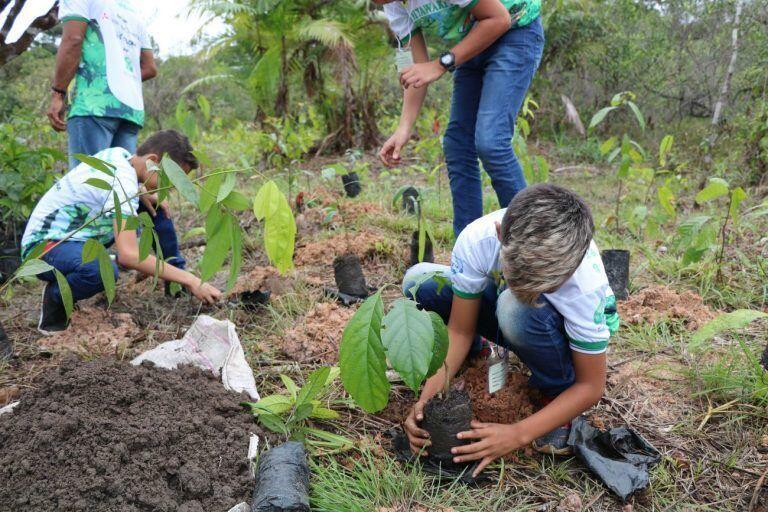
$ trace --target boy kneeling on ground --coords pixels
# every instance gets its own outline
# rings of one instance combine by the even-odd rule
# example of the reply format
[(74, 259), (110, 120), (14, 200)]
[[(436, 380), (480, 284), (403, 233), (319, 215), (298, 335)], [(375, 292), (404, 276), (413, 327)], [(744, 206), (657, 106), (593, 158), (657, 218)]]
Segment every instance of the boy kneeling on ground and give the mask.
[[(158, 188), (158, 175), (147, 162), (159, 163), (166, 154), (187, 173), (198, 167), (197, 160), (187, 137), (173, 130), (156, 132), (142, 144), (134, 155), (122, 148), (105, 149), (93, 156), (114, 166), (114, 178), (83, 163), (70, 170), (43, 196), (35, 207), (27, 224), (22, 240), (22, 257), (26, 257), (37, 244), (45, 243), (45, 252), (42, 258), (65, 276), (71, 289), (73, 301), (85, 299), (104, 290), (97, 259), (83, 265), (82, 258), (83, 245), (92, 238), (106, 246), (115, 244), (119, 265), (149, 275), (155, 275), (157, 261), (153, 254), (139, 262), (139, 248), (136, 231), (123, 229), (127, 217), (137, 215), (141, 185), (150, 191)], [(47, 282), (44, 289), (38, 330), (44, 334), (65, 330), (67, 326), (67, 318), (54, 272), (50, 271), (37, 276)], [(159, 278), (182, 285), (203, 302), (213, 303), (221, 297), (221, 292), (190, 273), (169, 264), (159, 265)], [(124, 225), (117, 230), (113, 193), (117, 193)], [(111, 189), (105, 190), (86, 183), (89, 178), (96, 178), (110, 183)], [(115, 279), (118, 274), (118, 266), (112, 262)]]
[[(529, 417), (512, 425), (472, 422), (472, 431), (460, 433), (458, 438), (471, 440), (470, 444), (454, 448), (455, 462), (481, 461), (475, 475), (493, 460), (532, 443), (536, 450), (552, 454), (567, 454), (571, 420), (599, 401), (604, 391), (606, 375), (606, 350), (609, 337), (619, 328), (615, 297), (609, 285), (598, 249), (593, 240), (594, 224), (590, 209), (579, 196), (556, 185), (536, 185), (519, 192), (506, 209), (498, 210), (471, 223), (459, 235), (453, 250), (450, 267), (422, 262), (407, 271), (403, 285), (404, 294), (416, 300), (424, 309), (438, 313), (448, 325), (449, 345), (446, 363), (452, 378), (470, 352), (481, 352), (485, 339), (513, 351), (531, 371), (529, 385), (541, 392), (543, 408)], [(418, 426), (426, 402), (441, 390), (445, 381), (445, 367), (427, 381), (420, 397), (404, 423), (413, 452), (417, 452), (429, 446), (429, 434)], [(441, 288), (436, 280), (427, 278), (432, 273), (439, 273), (452, 283)], [(419, 283), (413, 298), (410, 289)]]

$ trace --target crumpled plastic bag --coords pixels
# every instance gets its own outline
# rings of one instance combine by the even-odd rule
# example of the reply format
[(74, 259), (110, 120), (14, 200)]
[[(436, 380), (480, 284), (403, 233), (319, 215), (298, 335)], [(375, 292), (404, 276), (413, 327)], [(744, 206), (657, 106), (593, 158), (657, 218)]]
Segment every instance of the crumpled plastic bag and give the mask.
[(154, 348), (143, 353), (130, 362), (134, 365), (138, 365), (145, 361), (150, 361), (163, 368), (172, 369), (184, 364), (191, 364), (214, 373), (227, 389), (238, 393), (244, 391), (255, 401), (260, 399), (253, 373), (245, 358), (243, 349), (233, 323), (227, 320), (218, 320), (206, 315), (200, 315), (181, 339), (163, 343)]
[(660, 454), (652, 445), (637, 433), (625, 427), (619, 427), (604, 431), (594, 428), (584, 417), (578, 417), (573, 421), (568, 443), (585, 465), (601, 479), (607, 487), (625, 501), (635, 492), (645, 488), (649, 482), (649, 468), (660, 461)]

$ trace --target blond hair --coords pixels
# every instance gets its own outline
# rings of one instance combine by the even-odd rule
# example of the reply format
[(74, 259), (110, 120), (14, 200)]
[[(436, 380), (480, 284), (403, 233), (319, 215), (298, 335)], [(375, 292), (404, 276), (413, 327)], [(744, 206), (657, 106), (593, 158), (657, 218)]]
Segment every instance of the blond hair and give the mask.
[(500, 264), (507, 285), (520, 301), (529, 305), (535, 305), (541, 294), (554, 292), (575, 272), (586, 254), (594, 234), (594, 223), (590, 209), (578, 195), (562, 187), (549, 184), (540, 184), (529, 187), (518, 193), (510, 203), (502, 220)]

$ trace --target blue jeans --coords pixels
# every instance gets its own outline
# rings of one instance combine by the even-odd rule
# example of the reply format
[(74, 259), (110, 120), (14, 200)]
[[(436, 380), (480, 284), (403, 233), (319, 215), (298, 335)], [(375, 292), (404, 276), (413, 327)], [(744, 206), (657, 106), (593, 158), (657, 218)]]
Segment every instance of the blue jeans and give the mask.
[(79, 163), (72, 155), (78, 153), (88, 155), (93, 155), (105, 149), (116, 147), (121, 147), (134, 154), (137, 147), (138, 133), (141, 127), (134, 123), (120, 118), (85, 116), (75, 116), (67, 120), (68, 145), (69, 157), (69, 169), (73, 168)]
[[(141, 127), (134, 123), (119, 118), (105, 117), (77, 116), (69, 119), (67, 125), (70, 168), (76, 167), (78, 161), (71, 155), (78, 153), (89, 155), (93, 155), (105, 149), (113, 147), (121, 147), (134, 154), (137, 147), (138, 133)], [(152, 217), (165, 261), (181, 269), (185, 268), (186, 263), (180, 252), (174, 225), (172, 220), (166, 216), (164, 212), (158, 210), (157, 215)], [(139, 213), (148, 211), (140, 202)]]
[[(91, 297), (105, 290), (100, 274), (98, 260), (94, 260), (86, 264), (82, 264), (82, 251), (84, 242), (68, 241), (59, 244), (44, 255), (42, 259), (61, 272), (66, 278), (69, 285), (75, 302)], [(43, 280), (49, 282), (54, 297), (61, 301), (60, 291), (53, 271), (49, 271), (37, 276)], [(118, 276), (118, 266), (112, 262), (115, 280)]]
[(443, 143), (453, 201), (454, 217), (453, 225), (456, 237), (470, 223), (483, 215), (482, 185), (478, 158), (489, 176), (501, 207), (506, 207), (517, 192), (526, 186), (524, 174), (511, 145), (517, 115), (542, 56), (544, 37), (541, 21), (538, 19), (528, 26), (509, 30), (487, 49), (455, 69), (451, 112)]
[[(543, 296), (538, 307), (530, 307), (519, 302), (509, 289), (498, 294), (495, 285), (491, 284), (483, 292), (476, 332), (491, 342), (513, 351), (522, 362), (527, 365), (531, 373), (529, 385), (548, 397), (554, 397), (570, 387), (575, 381), (575, 372), (562, 316)], [(414, 297), (410, 291), (414, 284), (421, 281), (420, 275), (436, 272), (450, 280), (450, 270), (448, 266), (429, 263), (418, 263), (406, 272), (403, 282), (403, 294), (416, 301), (421, 308), (438, 313), (447, 324), (454, 294), (449, 283), (438, 294), (438, 282), (429, 278), (419, 286)]]

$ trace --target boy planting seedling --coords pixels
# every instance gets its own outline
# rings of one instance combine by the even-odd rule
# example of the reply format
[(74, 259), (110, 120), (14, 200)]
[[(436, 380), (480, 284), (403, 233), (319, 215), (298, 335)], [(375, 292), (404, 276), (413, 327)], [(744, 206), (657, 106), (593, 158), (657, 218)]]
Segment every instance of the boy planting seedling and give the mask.
[[(405, 427), (412, 450), (424, 454), (429, 453), (430, 441), (426, 427), (429, 400), (440, 393), (447, 379), (452, 378), (472, 350), (478, 353), (485, 339), (503, 348), (512, 350), (531, 371), (529, 384), (543, 395), (542, 409), (525, 419), (512, 425), (472, 421), (470, 429), (457, 435), (465, 444), (451, 448), (454, 463), (480, 461), (474, 472), (475, 476), (492, 461), (532, 443), (536, 450), (552, 454), (567, 454), (571, 420), (600, 400), (604, 391), (606, 371), (606, 350), (609, 337), (619, 328), (614, 295), (610, 288), (598, 250), (593, 240), (594, 224), (589, 208), (580, 197), (568, 190), (555, 185), (536, 185), (519, 192), (506, 209), (499, 210), (470, 223), (460, 234), (452, 252), (451, 267), (422, 262), (409, 269), (404, 278), (403, 291), (424, 309), (439, 314), (447, 324), (449, 346), (444, 366), (427, 380), (418, 400), (405, 421)], [(496, 357), (497, 364), (489, 364), (490, 391), (501, 387), (506, 374), (505, 361)]]
[(152, 237), (144, 236), (140, 247), (136, 229), (140, 187), (150, 191), (158, 189), (157, 165), (165, 155), (187, 173), (198, 167), (197, 160), (187, 137), (173, 130), (156, 132), (138, 148), (134, 156), (123, 148), (111, 148), (97, 153), (89, 163), (82, 163), (63, 176), (40, 200), (32, 212), (22, 240), (22, 256), (37, 255), (65, 277), (69, 290), (61, 291), (56, 274), (51, 270), (37, 276), (47, 282), (43, 292), (39, 329), (44, 334), (65, 330), (68, 323), (63, 294), (71, 294), (71, 299), (76, 302), (105, 290), (103, 275), (111, 271), (117, 277), (119, 267), (104, 254), (96, 258), (84, 258), (96, 241), (96, 249), (115, 244), (119, 265), (149, 275), (156, 275), (163, 280), (178, 283), (204, 302), (212, 303), (220, 298), (221, 292), (190, 273), (168, 264), (160, 264), (154, 256), (146, 254), (153, 241)]

